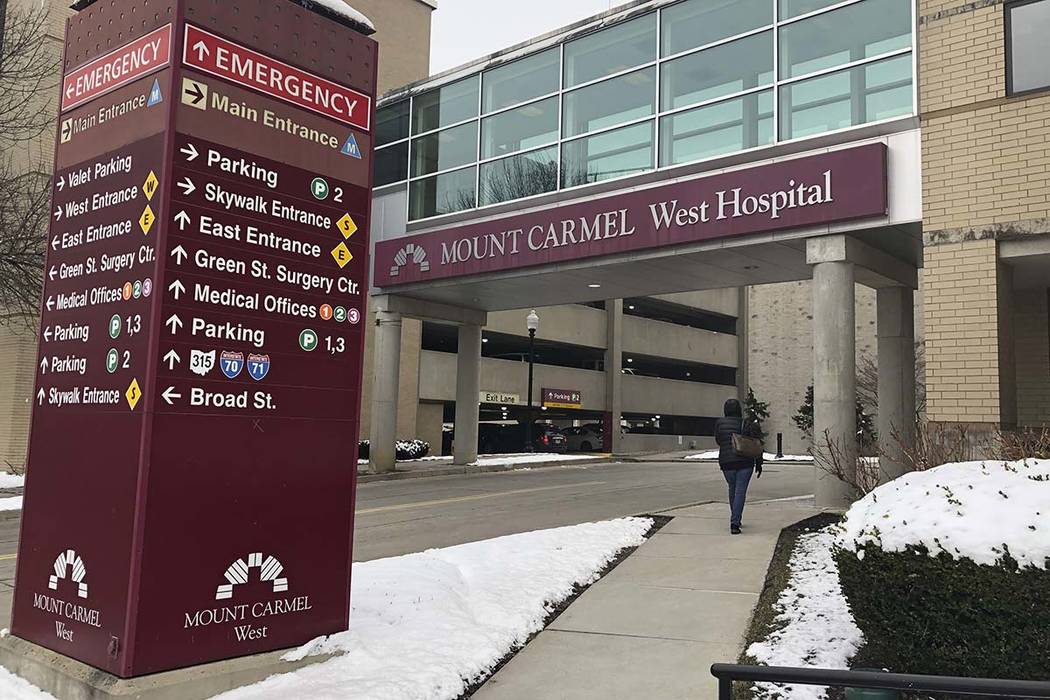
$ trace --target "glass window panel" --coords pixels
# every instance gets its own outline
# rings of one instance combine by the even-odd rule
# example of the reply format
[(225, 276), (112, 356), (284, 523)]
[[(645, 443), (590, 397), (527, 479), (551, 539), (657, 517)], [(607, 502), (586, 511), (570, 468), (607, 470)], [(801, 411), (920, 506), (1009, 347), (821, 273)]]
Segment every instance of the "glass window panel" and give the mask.
[(400, 102), (378, 108), (376, 115), (376, 147), (407, 138), (409, 134), (410, 101), (405, 100)]
[(794, 77), (911, 46), (911, 0), (865, 0), (865, 1), (784, 26), (780, 30), (780, 69), (782, 78)]
[(782, 21), (797, 16), (818, 10), (841, 2), (843, 0), (779, 0), (779, 16)]
[(663, 9), (661, 37), (663, 57), (672, 55), (771, 24), (773, 20), (772, 12), (773, 6), (770, 0), (690, 0)]
[(559, 88), (560, 51), (557, 47), (489, 71), (483, 74), (483, 112), (486, 113), (556, 92)]
[(1046, 45), (1050, 32), (1050, 2), (1043, 0), (1008, 7), (1010, 26), (1009, 46), (1010, 52), (1009, 60), (1011, 84), (1011, 92), (1016, 93), (1042, 88), (1050, 87), (1050, 61), (1048, 57)]
[(651, 121), (562, 144), (562, 186), (567, 187), (576, 186), (639, 173), (651, 170), (653, 166), (653, 122)]
[(374, 151), (375, 161), (375, 186), (379, 187), (408, 179), (408, 141)]
[(425, 179), (412, 181), (410, 185), (410, 194), (409, 219), (413, 220), (471, 209), (476, 206), (476, 166)]
[(557, 148), (553, 147), (483, 164), (481, 170), (480, 206), (513, 200), (553, 191), (558, 187), (558, 161)]
[(755, 147), (771, 144), (773, 140), (773, 102), (772, 89), (665, 117), (661, 120), (661, 166), (681, 164)]
[(477, 122), (472, 122), (438, 132), (415, 138), (412, 144), (412, 175), (415, 177), (453, 168), (475, 161), (477, 157)]
[(912, 94), (912, 55), (901, 56), (780, 87), (782, 134), (784, 138), (799, 138), (869, 122), (913, 113)]
[(463, 121), (478, 115), (478, 104), (479, 98), (478, 89), (479, 77), (475, 75), (463, 80), (422, 94), (413, 99), (413, 134), (422, 133)]
[(482, 120), (482, 158), (490, 158), (544, 145), (557, 141), (559, 133), (559, 123), (558, 119), (559, 101), (555, 97), (510, 110)]
[(565, 87), (568, 88), (655, 60), (656, 56), (656, 12), (600, 31), (565, 44)]
[(602, 128), (612, 126), (653, 114), (655, 105), (655, 66), (618, 77), (565, 94), (563, 106), (563, 134), (566, 138)]
[(770, 31), (711, 48), (673, 60), (664, 64), (661, 71), (662, 93), (661, 104), (663, 110), (673, 109), (772, 83), (773, 69), (773, 35)]

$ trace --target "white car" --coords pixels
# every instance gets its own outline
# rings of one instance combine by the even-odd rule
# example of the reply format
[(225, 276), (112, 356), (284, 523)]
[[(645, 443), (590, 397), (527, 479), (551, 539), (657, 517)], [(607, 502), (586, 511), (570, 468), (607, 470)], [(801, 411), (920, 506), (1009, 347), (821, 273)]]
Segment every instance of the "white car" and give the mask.
[(567, 427), (561, 430), (566, 437), (567, 441), (567, 450), (573, 452), (592, 452), (601, 451), (603, 444), (603, 436), (601, 431), (594, 426)]

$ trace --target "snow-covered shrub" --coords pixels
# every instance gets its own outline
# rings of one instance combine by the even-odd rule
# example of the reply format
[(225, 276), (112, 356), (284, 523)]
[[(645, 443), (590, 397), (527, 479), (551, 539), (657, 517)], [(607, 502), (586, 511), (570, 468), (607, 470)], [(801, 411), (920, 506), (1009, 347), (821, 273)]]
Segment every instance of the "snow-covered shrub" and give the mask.
[[(396, 460), (401, 461), (419, 459), (428, 455), (430, 450), (430, 444), (425, 441), (417, 439), (411, 440), (398, 440), (395, 445), (396, 453)], [(370, 444), (368, 440), (363, 440), (359, 442), (359, 450), (358, 459), (362, 460), (366, 460), (370, 458)]]
[(409, 460), (420, 459), (426, 456), (430, 450), (430, 444), (425, 441), (417, 439), (403, 441), (397, 441), (396, 446), (397, 460)]
[(1050, 461), (1032, 460), (1013, 462), (968, 462), (947, 464), (928, 471), (911, 473), (873, 491), (852, 506), (841, 525), (836, 554), (841, 584), (855, 618), (868, 643), (868, 656), (898, 672), (1038, 679), (1050, 677), (1050, 529)]

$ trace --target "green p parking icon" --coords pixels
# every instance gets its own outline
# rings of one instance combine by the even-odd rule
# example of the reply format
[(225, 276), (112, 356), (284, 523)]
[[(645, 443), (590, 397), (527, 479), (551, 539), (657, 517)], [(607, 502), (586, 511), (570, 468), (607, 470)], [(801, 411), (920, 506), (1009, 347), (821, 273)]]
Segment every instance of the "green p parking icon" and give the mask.
[(108, 326), (109, 334), (112, 339), (115, 339), (119, 337), (122, 329), (122, 322), (120, 317), (118, 314), (114, 314), (111, 318)]
[(108, 372), (112, 374), (118, 369), (119, 363), (119, 354), (117, 350), (112, 347), (108, 352), (106, 358), (106, 368)]
[(319, 339), (316, 333), (310, 329), (304, 329), (299, 336), (299, 344), (302, 350), (309, 352), (315, 350), (318, 345)]
[(311, 194), (318, 200), (325, 200), (329, 195), (330, 190), (329, 185), (325, 179), (320, 177), (315, 177), (311, 183)]

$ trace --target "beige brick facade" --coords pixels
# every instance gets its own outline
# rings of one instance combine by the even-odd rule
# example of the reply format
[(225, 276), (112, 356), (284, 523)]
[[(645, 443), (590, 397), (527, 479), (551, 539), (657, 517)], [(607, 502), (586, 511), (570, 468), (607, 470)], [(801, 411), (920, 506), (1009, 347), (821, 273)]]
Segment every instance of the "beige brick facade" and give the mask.
[(1007, 97), (1005, 18), (1003, 0), (923, 0), (919, 2), (920, 98), (923, 149), (924, 287), (929, 418), (934, 421), (1007, 426), (1044, 422), (1050, 411), (1050, 370), (1045, 285), (1015, 291), (1014, 270), (999, 259), (1000, 242), (1050, 234), (1050, 92)]
[(998, 422), (1000, 418), (999, 390), (998, 319), (999, 311), (996, 243), (993, 239), (926, 247), (924, 276), (926, 344), (927, 413), (930, 420), (941, 422)]

